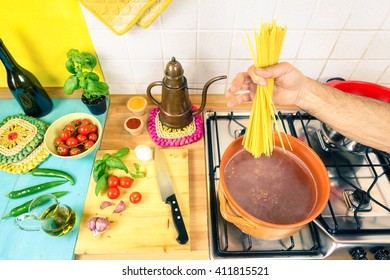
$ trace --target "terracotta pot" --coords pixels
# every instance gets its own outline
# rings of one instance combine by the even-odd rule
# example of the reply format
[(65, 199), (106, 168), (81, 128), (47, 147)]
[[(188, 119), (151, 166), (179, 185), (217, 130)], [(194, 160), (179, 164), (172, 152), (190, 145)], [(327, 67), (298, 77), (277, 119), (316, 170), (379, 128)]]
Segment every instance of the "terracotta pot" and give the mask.
[[(234, 224), (243, 231), (255, 237), (270, 240), (282, 239), (292, 235), (317, 217), (323, 210), (328, 202), (330, 190), (330, 183), (326, 168), (317, 154), (307, 145), (295, 137), (282, 133), (283, 142), (286, 150), (283, 150), (279, 137), (275, 134), (275, 148), (271, 157), (263, 156), (256, 159), (242, 147), (243, 136), (236, 139), (229, 145), (223, 155), (220, 166), (220, 181), (218, 192), (221, 214), (226, 220)], [(286, 137), (291, 145), (290, 149)]]
[(140, 96), (134, 96), (127, 101), (127, 107), (129, 111), (133, 113), (134, 116), (140, 116), (144, 115), (146, 108), (147, 104), (147, 100), (144, 97)]
[(144, 121), (141, 118), (133, 116), (128, 118), (127, 118), (124, 123), (124, 127), (131, 135), (136, 136), (140, 135), (142, 133), (144, 125)]

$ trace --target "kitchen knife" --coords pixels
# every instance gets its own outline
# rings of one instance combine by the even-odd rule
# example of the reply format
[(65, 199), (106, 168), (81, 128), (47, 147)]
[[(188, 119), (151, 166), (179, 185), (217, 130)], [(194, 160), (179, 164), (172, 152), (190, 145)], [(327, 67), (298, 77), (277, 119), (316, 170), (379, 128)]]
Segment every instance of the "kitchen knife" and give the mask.
[(156, 146), (154, 158), (157, 178), (158, 183), (162, 199), (166, 204), (170, 204), (172, 217), (175, 227), (178, 233), (177, 242), (181, 244), (185, 244), (188, 240), (188, 236), (184, 222), (174, 190), (172, 184), (169, 172), (168, 171), (167, 166), (159, 147)]

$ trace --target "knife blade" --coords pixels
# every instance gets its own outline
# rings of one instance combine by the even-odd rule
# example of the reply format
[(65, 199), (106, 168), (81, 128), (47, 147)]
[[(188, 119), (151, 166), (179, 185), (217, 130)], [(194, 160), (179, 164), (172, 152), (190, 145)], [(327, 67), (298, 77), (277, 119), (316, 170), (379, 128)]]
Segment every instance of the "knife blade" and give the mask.
[(157, 178), (158, 183), (160, 190), (162, 201), (170, 205), (172, 217), (178, 236), (176, 240), (180, 244), (185, 244), (188, 240), (188, 236), (184, 222), (176, 196), (173, 187), (167, 165), (163, 156), (158, 146), (156, 146), (154, 158)]

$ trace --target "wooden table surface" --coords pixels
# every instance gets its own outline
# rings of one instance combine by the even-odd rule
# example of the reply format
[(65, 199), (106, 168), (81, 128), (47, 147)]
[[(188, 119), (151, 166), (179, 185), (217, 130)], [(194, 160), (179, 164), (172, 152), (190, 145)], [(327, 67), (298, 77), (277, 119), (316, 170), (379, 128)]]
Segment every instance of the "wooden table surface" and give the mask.
[[(188, 149), (189, 168), (190, 220), (189, 233), (191, 237), (189, 251), (183, 251), (164, 253), (152, 253), (150, 252), (121, 255), (76, 255), (76, 259), (209, 259), (209, 242), (208, 238), (207, 201), (206, 168), (205, 164), (204, 137), (197, 142), (181, 147)], [(131, 115), (126, 106), (126, 102), (132, 96), (127, 94), (119, 95), (115, 94), (110, 96), (110, 104), (100, 149), (115, 150), (125, 146), (134, 149), (137, 145), (142, 144), (150, 145), (152, 147), (155, 145), (145, 127), (141, 135), (135, 137), (130, 135), (124, 128), (123, 124), (127, 118)], [(227, 109), (226, 104), (226, 98), (220, 94), (208, 95), (205, 110), (212, 109)], [(189, 95), (193, 105), (199, 106), (201, 102), (201, 95)], [(146, 122), (149, 112), (157, 106), (149, 101), (144, 117)], [(240, 109), (247, 109), (251, 106), (248, 104), (240, 106)]]

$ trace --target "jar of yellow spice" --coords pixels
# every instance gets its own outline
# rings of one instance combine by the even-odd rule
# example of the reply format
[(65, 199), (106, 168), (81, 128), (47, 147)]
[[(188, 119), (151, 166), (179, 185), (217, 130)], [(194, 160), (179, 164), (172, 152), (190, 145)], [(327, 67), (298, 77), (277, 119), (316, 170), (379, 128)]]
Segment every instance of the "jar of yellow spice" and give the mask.
[(127, 103), (127, 107), (131, 113), (132, 112), (135, 116), (142, 116), (145, 112), (146, 107), (147, 105), (147, 101), (144, 97), (140, 96), (137, 96), (130, 98)]

